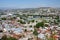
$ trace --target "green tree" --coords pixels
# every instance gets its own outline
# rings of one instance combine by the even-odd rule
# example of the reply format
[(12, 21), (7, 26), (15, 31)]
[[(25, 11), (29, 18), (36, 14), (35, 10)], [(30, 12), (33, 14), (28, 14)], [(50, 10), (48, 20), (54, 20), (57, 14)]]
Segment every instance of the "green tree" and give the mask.
[(32, 25), (28, 26), (31, 27), (32, 27)]
[(5, 20), (7, 19), (4, 17), (0, 19)]
[(27, 32), (27, 29), (25, 29), (24, 32)]
[(9, 36), (8, 40), (18, 40), (16, 38), (10, 37)]
[(8, 40), (6, 35), (5, 35), (0, 39), (3, 40)]
[(37, 23), (35, 27), (37, 28), (42, 27), (44, 27), (44, 22), (40, 22), (38, 23)]
[(33, 34), (36, 39), (37, 40), (38, 40), (38, 33), (36, 29), (35, 28)]
[(22, 23), (20, 24), (24, 24), (26, 23), (21, 20), (18, 20), (18, 22)]
[(12, 37), (8, 37), (5, 35), (0, 39), (3, 40), (18, 40), (16, 38)]
[(38, 34), (37, 30), (35, 29), (33, 33), (36, 37)]
[(31, 22), (34, 22), (34, 20), (31, 20)]

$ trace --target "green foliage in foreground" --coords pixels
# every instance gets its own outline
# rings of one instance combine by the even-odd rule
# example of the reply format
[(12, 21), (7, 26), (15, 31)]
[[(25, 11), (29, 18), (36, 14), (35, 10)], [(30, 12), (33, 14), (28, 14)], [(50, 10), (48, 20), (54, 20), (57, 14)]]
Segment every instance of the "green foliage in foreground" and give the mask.
[(5, 35), (0, 39), (3, 40), (18, 40), (16, 38), (10, 37), (6, 38), (8, 37)]

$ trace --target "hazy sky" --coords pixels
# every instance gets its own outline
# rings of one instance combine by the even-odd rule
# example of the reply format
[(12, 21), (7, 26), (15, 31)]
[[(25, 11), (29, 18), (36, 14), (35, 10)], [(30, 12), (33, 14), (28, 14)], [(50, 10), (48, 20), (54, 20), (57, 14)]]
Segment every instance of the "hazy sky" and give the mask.
[(60, 7), (60, 0), (0, 0), (0, 8), (29, 8), (42, 7)]

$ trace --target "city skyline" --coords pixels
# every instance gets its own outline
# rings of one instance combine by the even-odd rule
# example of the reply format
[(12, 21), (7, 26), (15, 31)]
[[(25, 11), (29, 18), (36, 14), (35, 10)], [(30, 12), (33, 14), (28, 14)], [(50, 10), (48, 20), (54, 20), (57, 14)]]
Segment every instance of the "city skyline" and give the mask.
[(59, 7), (60, 9), (60, 0), (0, 0), (0, 8), (31, 8), (44, 7)]

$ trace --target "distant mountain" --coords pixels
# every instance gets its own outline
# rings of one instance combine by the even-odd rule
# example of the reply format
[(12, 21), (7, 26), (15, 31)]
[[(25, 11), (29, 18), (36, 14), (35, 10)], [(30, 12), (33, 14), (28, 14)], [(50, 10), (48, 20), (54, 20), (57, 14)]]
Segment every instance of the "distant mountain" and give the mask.
[(29, 10), (33, 9), (37, 9), (42, 8), (43, 9), (54, 8), (52, 7), (45, 7), (33, 8), (6, 8), (0, 7), (0, 9), (6, 10), (9, 9), (19, 9), (24, 10), (27, 9), (25, 10), (31, 9)]

